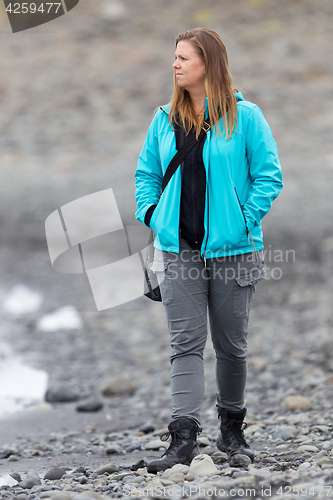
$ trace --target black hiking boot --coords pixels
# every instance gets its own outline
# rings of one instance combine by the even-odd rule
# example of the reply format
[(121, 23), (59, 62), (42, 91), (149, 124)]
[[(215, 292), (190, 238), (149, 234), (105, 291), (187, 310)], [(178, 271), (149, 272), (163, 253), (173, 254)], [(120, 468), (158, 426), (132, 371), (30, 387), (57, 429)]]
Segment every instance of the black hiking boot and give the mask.
[(232, 412), (219, 407), (218, 408), (218, 414), (221, 419), (221, 423), (220, 426), (221, 432), (217, 439), (217, 448), (222, 451), (228, 454), (230, 460), (234, 455), (239, 454), (247, 455), (253, 463), (255, 454), (253, 450), (251, 450), (245, 438), (243, 430), (245, 429), (247, 424), (243, 422), (247, 411), (245, 407), (239, 412)]
[(166, 470), (179, 463), (189, 465), (194, 457), (199, 454), (199, 451), (196, 440), (197, 434), (201, 432), (201, 430), (194, 420), (186, 417), (181, 417), (171, 422), (168, 427), (169, 431), (160, 436), (162, 441), (166, 441), (171, 436), (172, 440), (169, 447), (165, 452), (160, 459), (154, 460), (148, 463), (147, 472), (156, 474), (157, 472)]

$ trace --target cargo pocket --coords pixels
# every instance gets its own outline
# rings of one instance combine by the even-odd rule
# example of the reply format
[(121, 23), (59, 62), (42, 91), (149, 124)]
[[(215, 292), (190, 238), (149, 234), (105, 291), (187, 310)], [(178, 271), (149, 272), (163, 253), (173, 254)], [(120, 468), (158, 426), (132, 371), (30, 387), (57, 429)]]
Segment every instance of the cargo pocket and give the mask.
[(247, 278), (235, 278), (233, 293), (233, 313), (237, 318), (241, 318), (246, 317), (249, 313), (250, 308), (254, 291), (254, 287), (251, 283)]
[(162, 301), (164, 305), (169, 305), (173, 302), (174, 298), (174, 293), (172, 279), (172, 274), (169, 268), (170, 262), (169, 260), (162, 261), (155, 258), (153, 262), (149, 265), (149, 269), (156, 274), (157, 279), (161, 292), (162, 297)]
[(243, 318), (248, 316), (250, 309), (252, 304), (253, 296), (257, 282), (265, 278), (265, 274), (264, 270), (263, 263), (261, 263), (260, 268), (256, 267), (249, 269), (243, 274), (241, 274), (237, 277), (235, 277), (233, 293), (233, 314), (238, 318)]

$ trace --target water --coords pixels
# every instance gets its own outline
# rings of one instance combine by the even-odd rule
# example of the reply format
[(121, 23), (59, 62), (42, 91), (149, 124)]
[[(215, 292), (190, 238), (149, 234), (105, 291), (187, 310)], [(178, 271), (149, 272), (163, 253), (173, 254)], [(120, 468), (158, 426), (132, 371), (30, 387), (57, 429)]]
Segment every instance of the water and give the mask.
[[(28, 366), (21, 357), (16, 354), (9, 343), (0, 338), (0, 418), (7, 416), (27, 408), (44, 400), (45, 395), (48, 383), (48, 374), (44, 371)], [(9, 339), (12, 322), (17, 320), (37, 311), (40, 307), (43, 300), (41, 295), (22, 284), (18, 284), (9, 290), (0, 290), (1, 306), (1, 331), (0, 333), (3, 338)]]

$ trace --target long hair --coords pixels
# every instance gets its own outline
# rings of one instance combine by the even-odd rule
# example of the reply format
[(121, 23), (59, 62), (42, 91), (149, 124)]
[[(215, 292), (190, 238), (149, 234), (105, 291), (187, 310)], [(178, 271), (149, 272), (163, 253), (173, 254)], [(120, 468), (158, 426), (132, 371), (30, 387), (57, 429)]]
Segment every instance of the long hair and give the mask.
[[(205, 66), (205, 84), (208, 101), (208, 111), (211, 125), (215, 127), (216, 133), (220, 134), (220, 129), (218, 121), (221, 117), (223, 121), (223, 130), (227, 140), (231, 137), (236, 124), (237, 114), (237, 103), (232, 86), (232, 77), (228, 65), (228, 58), (226, 48), (220, 36), (213, 30), (202, 28), (196, 28), (178, 35), (176, 39), (176, 48), (180, 40), (190, 41), (201, 58)], [(179, 86), (175, 75), (174, 78), (174, 88), (169, 116), (170, 125), (173, 121), (184, 127), (186, 135), (193, 126), (198, 137), (203, 124), (204, 116), (199, 119), (195, 114), (192, 106), (189, 92)]]

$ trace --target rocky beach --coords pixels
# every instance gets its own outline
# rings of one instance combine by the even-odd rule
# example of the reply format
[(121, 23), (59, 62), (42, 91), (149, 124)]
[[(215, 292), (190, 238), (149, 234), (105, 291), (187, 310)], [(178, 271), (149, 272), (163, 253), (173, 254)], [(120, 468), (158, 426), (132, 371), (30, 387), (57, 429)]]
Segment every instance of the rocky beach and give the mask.
[[(0, 498), (27, 500), (51, 499), (60, 500), (134, 497), (198, 498), (333, 498), (333, 280), (332, 187), (333, 179), (333, 74), (332, 43), (333, 5), (331, 0), (180, 0), (139, 0), (81, 0), (73, 10), (52, 22), (13, 35), (2, 3), (0, 7), (0, 129), (1, 172), (0, 195), (1, 247), (0, 320)], [(97, 311), (86, 274), (60, 274), (52, 268), (45, 238), (45, 219), (62, 205), (109, 187), (113, 189), (124, 225), (136, 225), (134, 193), (135, 164), (155, 107), (170, 100), (175, 35), (194, 26), (207, 26), (220, 33), (227, 46), (235, 87), (263, 110), (277, 142), (284, 176), (284, 189), (264, 221), (267, 280), (257, 285), (250, 325), (246, 436), (257, 457), (252, 464), (242, 456), (233, 464), (214, 446), (219, 428), (215, 406), (214, 351), (208, 338), (205, 354), (206, 395), (202, 411), (203, 431), (199, 437), (201, 455), (188, 466), (178, 466), (154, 477), (144, 469), (149, 458), (160, 456), (168, 444), (159, 439), (170, 421), (169, 340), (163, 306), (143, 297), (107, 310)]]

